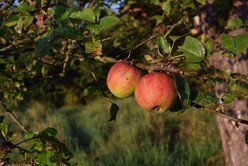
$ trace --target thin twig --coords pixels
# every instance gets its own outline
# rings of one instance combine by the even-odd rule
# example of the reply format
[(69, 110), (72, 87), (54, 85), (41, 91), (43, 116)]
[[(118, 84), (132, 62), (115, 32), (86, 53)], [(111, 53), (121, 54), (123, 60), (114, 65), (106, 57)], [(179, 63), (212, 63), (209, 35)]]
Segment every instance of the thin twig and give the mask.
[(112, 102), (104, 91), (101, 85), (96, 77), (96, 76), (90, 63), (89, 59), (87, 59), (88, 66), (91, 72), (91, 74), (95, 81), (97, 85), (100, 89), (104, 97), (111, 103), (112, 103)]
[(229, 115), (223, 113), (218, 110), (214, 110), (210, 108), (208, 108), (200, 104), (193, 102), (192, 101), (192, 106), (199, 109), (200, 108), (206, 111), (210, 111), (213, 112), (219, 116), (220, 116), (233, 121), (237, 124), (236, 125), (237, 127), (239, 122), (240, 123), (248, 125), (248, 120), (236, 118)]
[(0, 102), (2, 106), (5, 110), (10, 116), (14, 122), (18, 125), (23, 132), (28, 133), (29, 132), (28, 129), (26, 129), (24, 125), (18, 120), (14, 114), (8, 107), (2, 99), (0, 97)]

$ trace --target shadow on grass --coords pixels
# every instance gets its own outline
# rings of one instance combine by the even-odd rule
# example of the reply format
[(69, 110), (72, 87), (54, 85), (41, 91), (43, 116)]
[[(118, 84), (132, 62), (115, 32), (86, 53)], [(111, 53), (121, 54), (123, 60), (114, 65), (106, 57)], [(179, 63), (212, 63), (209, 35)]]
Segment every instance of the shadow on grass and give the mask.
[(50, 109), (38, 103), (36, 103), (26, 111), (24, 121), (28, 125), (37, 130), (41, 130), (46, 127), (55, 127), (58, 131), (58, 138), (67, 144), (74, 154), (72, 161), (80, 164), (87, 165), (129, 166), (144, 165), (166, 166), (177, 165), (189, 166), (214, 165), (218, 166), (223, 164), (221, 143), (217, 127), (215, 120), (215, 116), (200, 110), (188, 110), (182, 114), (178, 113), (173, 113), (167, 112), (162, 114), (158, 114), (141, 110), (137, 105), (132, 97), (115, 101), (120, 107), (116, 122), (109, 122), (109, 103), (102, 99), (98, 99), (89, 103), (85, 106), (66, 106), (57, 110)]

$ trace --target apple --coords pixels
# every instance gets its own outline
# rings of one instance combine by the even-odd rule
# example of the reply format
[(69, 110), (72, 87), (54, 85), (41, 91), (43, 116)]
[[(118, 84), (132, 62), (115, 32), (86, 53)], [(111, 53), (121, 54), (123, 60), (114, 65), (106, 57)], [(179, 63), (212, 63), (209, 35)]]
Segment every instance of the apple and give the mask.
[(128, 64), (124, 61), (120, 61), (116, 63), (110, 68), (110, 69), (107, 76), (107, 86), (111, 93), (115, 96), (119, 98), (124, 98), (129, 96), (133, 94), (134, 92), (134, 90), (138, 81), (141, 77), (141, 71), (137, 68), (133, 66)]
[(136, 101), (141, 108), (145, 110), (159, 112), (157, 113), (162, 113), (169, 109), (174, 102), (175, 99), (177, 95), (175, 82), (173, 77), (169, 75), (163, 73), (157, 72), (152, 72), (142, 77), (138, 82), (136, 86), (134, 94), (135, 98)]

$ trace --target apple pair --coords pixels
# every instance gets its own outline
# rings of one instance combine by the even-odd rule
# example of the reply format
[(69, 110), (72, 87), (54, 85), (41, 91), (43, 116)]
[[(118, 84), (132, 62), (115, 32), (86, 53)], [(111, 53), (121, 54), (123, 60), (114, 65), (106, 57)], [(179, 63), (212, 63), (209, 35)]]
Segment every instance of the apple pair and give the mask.
[(135, 99), (139, 106), (145, 110), (151, 110), (160, 113), (164, 112), (169, 109), (169, 108), (173, 103), (176, 97), (176, 88), (175, 83), (173, 77), (163, 73), (159, 72), (153, 72), (149, 73), (142, 77), (141, 71), (137, 68), (131, 65), (130, 65), (123, 61), (119, 61), (112, 66), (108, 74), (107, 79), (107, 86), (113, 95), (119, 98), (124, 98), (129, 96), (134, 93)]

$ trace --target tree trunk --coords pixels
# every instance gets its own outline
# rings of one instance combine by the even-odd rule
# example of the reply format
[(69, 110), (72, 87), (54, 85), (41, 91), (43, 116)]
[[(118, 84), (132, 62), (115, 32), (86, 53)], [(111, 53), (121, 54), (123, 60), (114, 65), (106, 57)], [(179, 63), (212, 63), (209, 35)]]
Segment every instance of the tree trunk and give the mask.
[[(222, 141), (224, 160), (225, 166), (248, 166), (248, 146), (245, 141), (245, 134), (248, 129), (248, 125), (243, 124), (239, 124), (239, 126), (232, 121), (218, 116), (217, 118), (217, 122), (220, 134)], [(221, 53), (223, 52), (214, 52), (210, 59), (210, 64), (222, 69), (230, 70), (234, 73), (239, 73), (244, 75), (248, 75), (248, 54), (247, 52), (239, 57), (234, 59), (228, 58)], [(226, 106), (225, 107), (225, 113), (233, 117), (244, 119), (248, 120), (248, 100), (241, 100), (237, 99), (232, 103)], [(247, 26), (247, 20), (248, 2), (244, 0), (240, 0), (238, 1), (233, 1), (233, 6), (229, 13), (229, 18), (238, 18), (242, 19)], [(222, 85), (221, 89), (216, 92), (219, 98), (226, 90), (225, 85)], [(233, 30), (228, 34), (237, 35), (243, 32), (240, 28), (239, 30)]]

